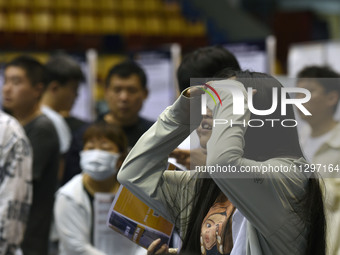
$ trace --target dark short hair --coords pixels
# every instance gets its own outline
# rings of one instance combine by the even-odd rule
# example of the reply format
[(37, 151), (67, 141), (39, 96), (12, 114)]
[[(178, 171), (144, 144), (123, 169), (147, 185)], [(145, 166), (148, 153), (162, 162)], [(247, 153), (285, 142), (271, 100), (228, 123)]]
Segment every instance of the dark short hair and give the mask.
[(59, 84), (63, 85), (70, 81), (76, 81), (80, 82), (85, 80), (84, 74), (83, 73), (78, 63), (72, 58), (66, 55), (58, 55), (53, 57), (47, 62), (45, 66), (46, 70), (46, 76), (47, 82), (48, 84), (53, 81), (57, 81)]
[(39, 61), (34, 58), (30, 56), (23, 55), (18, 57), (17, 57), (9, 62), (5, 65), (5, 69), (12, 66), (18, 67), (22, 68), (25, 72), (32, 86), (36, 86), (37, 84), (42, 83), (45, 89), (47, 85), (46, 81), (45, 68)]
[(146, 75), (144, 71), (136, 62), (129, 60), (120, 63), (114, 66), (110, 69), (106, 78), (106, 87), (108, 87), (112, 76), (116, 75), (121, 78), (128, 78), (132, 75), (137, 75), (140, 81), (140, 83), (143, 88), (143, 89), (147, 89), (146, 85), (147, 81)]
[(119, 151), (124, 158), (127, 154), (127, 152), (128, 144), (126, 136), (123, 130), (119, 127), (115, 125), (104, 122), (99, 122), (89, 126), (86, 130), (83, 136), (83, 144), (85, 144), (89, 139), (96, 138), (107, 138), (118, 146)]
[(180, 91), (184, 90), (190, 86), (190, 78), (211, 78), (217, 73), (226, 68), (229, 68), (236, 71), (240, 70), (240, 66), (237, 60), (233, 54), (226, 49), (220, 46), (210, 46), (208, 47), (201, 48), (185, 56), (182, 61), (177, 71), (177, 77)]
[(306, 78), (315, 78), (315, 79), (325, 90), (327, 92), (333, 91), (337, 91), (340, 96), (340, 75), (329, 67), (327, 66), (308, 66), (303, 69), (299, 72), (297, 76), (298, 78), (298, 82)]
[(306, 79), (312, 79), (316, 81), (319, 85), (323, 87), (326, 93), (328, 93), (332, 91), (336, 91), (339, 95), (337, 103), (335, 104), (333, 108), (333, 112), (335, 112), (339, 103), (340, 99), (340, 75), (329, 67), (327, 66), (308, 66), (303, 69), (299, 72), (297, 76), (298, 78), (297, 82), (299, 82)]

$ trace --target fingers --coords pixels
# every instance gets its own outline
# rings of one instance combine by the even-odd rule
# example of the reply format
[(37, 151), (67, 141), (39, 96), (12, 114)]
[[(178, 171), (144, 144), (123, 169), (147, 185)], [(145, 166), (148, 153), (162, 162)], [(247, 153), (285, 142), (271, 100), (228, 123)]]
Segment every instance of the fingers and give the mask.
[(197, 97), (205, 93), (204, 89), (203, 91), (204, 87), (205, 86), (193, 86), (195, 87), (191, 87), (190, 90), (190, 96), (193, 97)]
[(168, 251), (169, 254), (177, 254), (177, 250), (178, 252), (177, 248), (169, 248)]
[(191, 151), (189, 150), (184, 150), (176, 148), (173, 152), (171, 152), (169, 156), (175, 158), (177, 163), (178, 163), (185, 166), (186, 167), (190, 166), (190, 155)]
[(171, 157), (180, 158), (182, 159), (185, 158), (190, 155), (190, 150), (185, 150), (176, 148), (173, 152), (171, 152), (169, 156)]
[(181, 149), (176, 148), (176, 149), (172, 151), (169, 155), (171, 157), (175, 157), (175, 158), (180, 154), (181, 150)]
[(189, 98), (191, 97), (195, 97), (200, 96), (200, 95), (205, 93), (203, 89), (205, 87), (203, 86), (194, 86), (190, 87), (183, 92), (183, 94), (184, 96)]
[(155, 255), (168, 254), (168, 250), (169, 248), (167, 244), (163, 244), (160, 249), (159, 248), (156, 252), (155, 250), (158, 246), (160, 244), (161, 240), (159, 237), (158, 239), (152, 242), (148, 248), (147, 253), (147, 255)]
[(154, 251), (156, 247), (160, 244), (161, 240), (159, 237), (158, 239), (157, 239), (151, 243), (147, 250), (147, 255), (151, 255), (155, 254)]
[(190, 150), (175, 149), (169, 156), (172, 157), (174, 157), (179, 164), (185, 165), (189, 157), (190, 160)]
[(168, 244), (163, 244), (161, 248), (155, 253), (155, 255), (168, 254), (168, 249), (170, 248), (166, 245)]
[(191, 162), (191, 158), (190, 157), (186, 158), (186, 160), (184, 162), (184, 164), (187, 169), (191, 169), (191, 164), (190, 166)]

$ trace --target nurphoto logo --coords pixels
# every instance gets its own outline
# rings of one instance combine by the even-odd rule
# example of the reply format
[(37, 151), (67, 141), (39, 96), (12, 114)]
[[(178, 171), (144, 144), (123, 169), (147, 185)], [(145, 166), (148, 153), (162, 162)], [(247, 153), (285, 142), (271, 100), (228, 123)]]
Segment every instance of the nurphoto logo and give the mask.
[[(228, 80), (228, 82), (222, 83), (216, 83), (212, 86), (208, 84), (204, 84), (208, 89), (199, 88), (207, 92), (201, 95), (201, 114), (206, 116), (207, 112), (207, 94), (211, 97), (215, 104), (218, 105), (212, 93), (207, 90), (209, 89), (215, 94), (219, 101), (221, 107), (223, 107), (221, 98), (216, 89), (226, 89), (230, 91), (232, 95), (233, 105), (233, 115), (244, 115), (245, 111), (245, 97), (247, 95), (248, 103), (248, 107), (251, 113), (261, 116), (266, 116), (274, 113), (278, 106), (278, 89), (273, 87), (272, 94), (272, 104), (269, 109), (261, 110), (255, 108), (253, 104), (253, 88), (248, 88), (245, 96), (238, 81)], [(302, 105), (309, 101), (311, 97), (310, 91), (304, 88), (292, 87), (286, 88), (281, 88), (281, 113), (284, 117), (286, 114), (286, 108), (288, 104), (295, 105), (305, 116), (313, 115)], [(290, 93), (300, 93), (304, 95), (304, 97), (294, 98), (288, 98), (286, 95)], [(231, 121), (220, 119), (214, 119), (214, 127), (218, 124), (226, 124)], [(296, 120), (287, 119), (286, 121), (293, 122), (295, 127), (297, 124)], [(275, 120), (269, 118), (268, 121), (271, 121), (273, 126)], [(264, 126), (260, 124), (255, 127), (258, 127)], [(251, 122), (258, 121), (260, 120), (251, 120)], [(287, 125), (288, 127), (293, 125)]]

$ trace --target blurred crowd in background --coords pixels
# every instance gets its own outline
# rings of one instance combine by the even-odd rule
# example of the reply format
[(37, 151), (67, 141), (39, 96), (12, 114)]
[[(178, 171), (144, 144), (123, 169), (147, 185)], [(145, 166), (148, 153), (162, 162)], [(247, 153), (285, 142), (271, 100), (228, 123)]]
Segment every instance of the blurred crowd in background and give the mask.
[[(99, 254), (109, 254), (107, 250), (125, 247), (116, 254), (145, 254), (145, 250), (116, 235), (109, 247), (96, 247), (93, 237), (93, 201), (95, 192), (115, 193), (119, 186), (116, 175), (126, 155), (145, 131), (149, 129), (163, 110), (174, 102), (183, 88), (179, 67), (190, 66), (190, 74), (184, 86), (190, 86), (190, 78), (208, 78), (217, 73), (192, 72), (193, 63), (207, 64), (205, 56), (222, 56), (227, 52), (237, 63), (222, 66), (264, 72), (275, 76), (286, 86), (296, 86), (308, 89), (313, 94), (307, 106), (313, 116), (301, 120), (304, 125), (300, 130), (301, 142), (306, 157), (311, 163), (339, 164), (340, 149), (338, 116), (340, 57), (340, 1), (248, 0), (207, 1), (153, 0), (0, 0), (0, 133), (0, 254)], [(326, 211), (332, 222), (328, 239), (331, 255), (339, 254), (340, 222), (340, 181), (336, 178), (324, 178), (328, 193)], [(190, 169), (190, 158), (186, 150), (179, 149), (172, 156), (185, 168)], [(100, 161), (102, 169), (100, 173), (91, 164), (91, 159)], [(202, 125), (197, 132), (200, 137), (202, 130), (209, 129)]]

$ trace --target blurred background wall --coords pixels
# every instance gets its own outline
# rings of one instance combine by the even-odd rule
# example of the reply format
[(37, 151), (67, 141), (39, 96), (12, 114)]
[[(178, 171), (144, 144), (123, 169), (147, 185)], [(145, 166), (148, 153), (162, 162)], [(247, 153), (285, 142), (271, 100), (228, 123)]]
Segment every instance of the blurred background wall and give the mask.
[[(147, 70), (154, 84), (165, 83), (167, 100), (164, 104), (170, 104), (176, 96), (176, 80), (174, 75), (181, 58), (184, 54), (200, 47), (218, 44), (223, 45), (235, 53), (242, 67), (278, 75), (294, 75), (297, 69), (303, 67), (307, 63), (331, 63), (336, 70), (340, 70), (340, 65), (335, 57), (340, 50), (338, 40), (340, 36), (340, 1), (333, 0), (160, 0), (0, 0), (0, 63), (4, 63), (18, 54), (32, 54), (44, 62), (54, 52), (62, 51), (70, 54), (84, 64), (88, 77), (89, 92), (94, 104), (100, 108), (103, 95), (103, 82), (109, 68), (114, 64), (126, 58), (132, 58), (140, 62)], [(154, 94), (153, 98), (160, 101), (158, 94)]]

